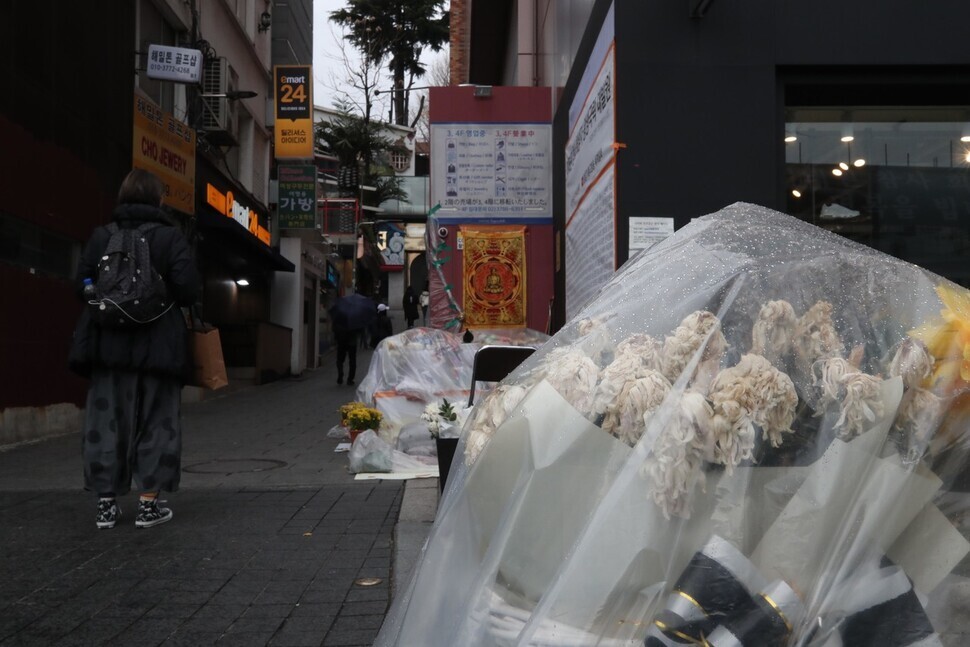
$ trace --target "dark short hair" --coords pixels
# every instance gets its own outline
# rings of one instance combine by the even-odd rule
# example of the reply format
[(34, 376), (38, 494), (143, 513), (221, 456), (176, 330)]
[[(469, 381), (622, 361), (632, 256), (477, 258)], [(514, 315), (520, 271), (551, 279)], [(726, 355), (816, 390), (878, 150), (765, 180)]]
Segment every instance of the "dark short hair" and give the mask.
[(144, 204), (154, 206), (159, 206), (164, 194), (164, 185), (160, 179), (151, 172), (136, 168), (131, 171), (123, 181), (120, 187), (117, 200), (118, 204)]

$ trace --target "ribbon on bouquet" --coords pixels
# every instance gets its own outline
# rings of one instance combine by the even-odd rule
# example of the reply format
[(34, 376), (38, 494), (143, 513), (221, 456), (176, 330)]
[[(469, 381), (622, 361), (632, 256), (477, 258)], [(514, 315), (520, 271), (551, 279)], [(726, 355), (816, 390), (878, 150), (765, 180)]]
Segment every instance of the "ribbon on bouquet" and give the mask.
[[(784, 647), (795, 636), (800, 644), (863, 647), (938, 647), (940, 643), (911, 581), (900, 567), (887, 558), (867, 560), (850, 578), (834, 587), (827, 596), (826, 611), (811, 623), (804, 622), (806, 611), (802, 601), (789, 584), (779, 579), (766, 585), (754, 565), (722, 537), (713, 536), (693, 558), (678, 579), (665, 607), (653, 622), (644, 641), (645, 647), (676, 647), (686, 645), (706, 647)], [(796, 636), (800, 626), (806, 635)]]

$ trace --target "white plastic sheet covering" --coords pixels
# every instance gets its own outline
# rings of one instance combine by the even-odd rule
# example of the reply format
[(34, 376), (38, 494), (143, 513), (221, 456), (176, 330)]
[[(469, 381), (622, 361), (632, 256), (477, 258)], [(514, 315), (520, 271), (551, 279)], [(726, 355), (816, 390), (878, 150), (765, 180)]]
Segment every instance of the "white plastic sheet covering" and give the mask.
[(550, 336), (530, 329), (475, 330), (473, 342), (463, 344), (461, 335), (438, 329), (420, 327), (410, 329), (382, 340), (374, 352), (367, 374), (357, 387), (357, 400), (372, 404), (384, 415), (380, 434), (390, 441), (395, 440), (403, 427), (421, 421), (420, 416), (428, 404), (439, 403), (444, 399), (454, 403), (457, 411), (467, 403), (471, 382), (475, 352), (484, 344), (497, 344), (541, 346)]
[(967, 417), (970, 392), (970, 293), (935, 275), (776, 212), (744, 203), (697, 220), (626, 264), (583, 311), (476, 406), (468, 418), (433, 529), (408, 586), (395, 601), (376, 644), (381, 646), (650, 645), (874, 647), (964, 645), (970, 641), (970, 521)]

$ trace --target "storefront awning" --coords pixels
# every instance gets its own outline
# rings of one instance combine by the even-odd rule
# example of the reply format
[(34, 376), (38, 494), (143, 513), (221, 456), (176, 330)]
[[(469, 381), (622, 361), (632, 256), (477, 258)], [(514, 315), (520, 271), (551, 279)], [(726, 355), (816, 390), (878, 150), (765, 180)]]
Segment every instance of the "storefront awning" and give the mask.
[(272, 248), (261, 241), (235, 220), (203, 206), (197, 213), (197, 227), (201, 237), (201, 244), (206, 254), (216, 258), (234, 272), (243, 272), (255, 270), (295, 272), (295, 265)]

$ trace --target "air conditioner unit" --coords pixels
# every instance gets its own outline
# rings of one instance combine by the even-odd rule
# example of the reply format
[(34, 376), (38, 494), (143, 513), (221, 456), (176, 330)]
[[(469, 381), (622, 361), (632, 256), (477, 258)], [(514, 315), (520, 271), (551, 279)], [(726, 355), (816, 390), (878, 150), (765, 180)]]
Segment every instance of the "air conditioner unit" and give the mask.
[(202, 129), (206, 131), (219, 130), (226, 130), (229, 102), (227, 98), (212, 95), (225, 95), (228, 90), (228, 64), (226, 59), (222, 57), (206, 59), (202, 84), (202, 91), (205, 104), (202, 122)]
[(204, 132), (207, 140), (218, 145), (236, 145), (235, 126), (236, 117), (233, 106), (228, 98), (219, 95), (225, 95), (230, 89), (230, 73), (227, 60), (223, 57), (206, 59), (202, 83), (202, 95), (203, 107), (200, 131)]

